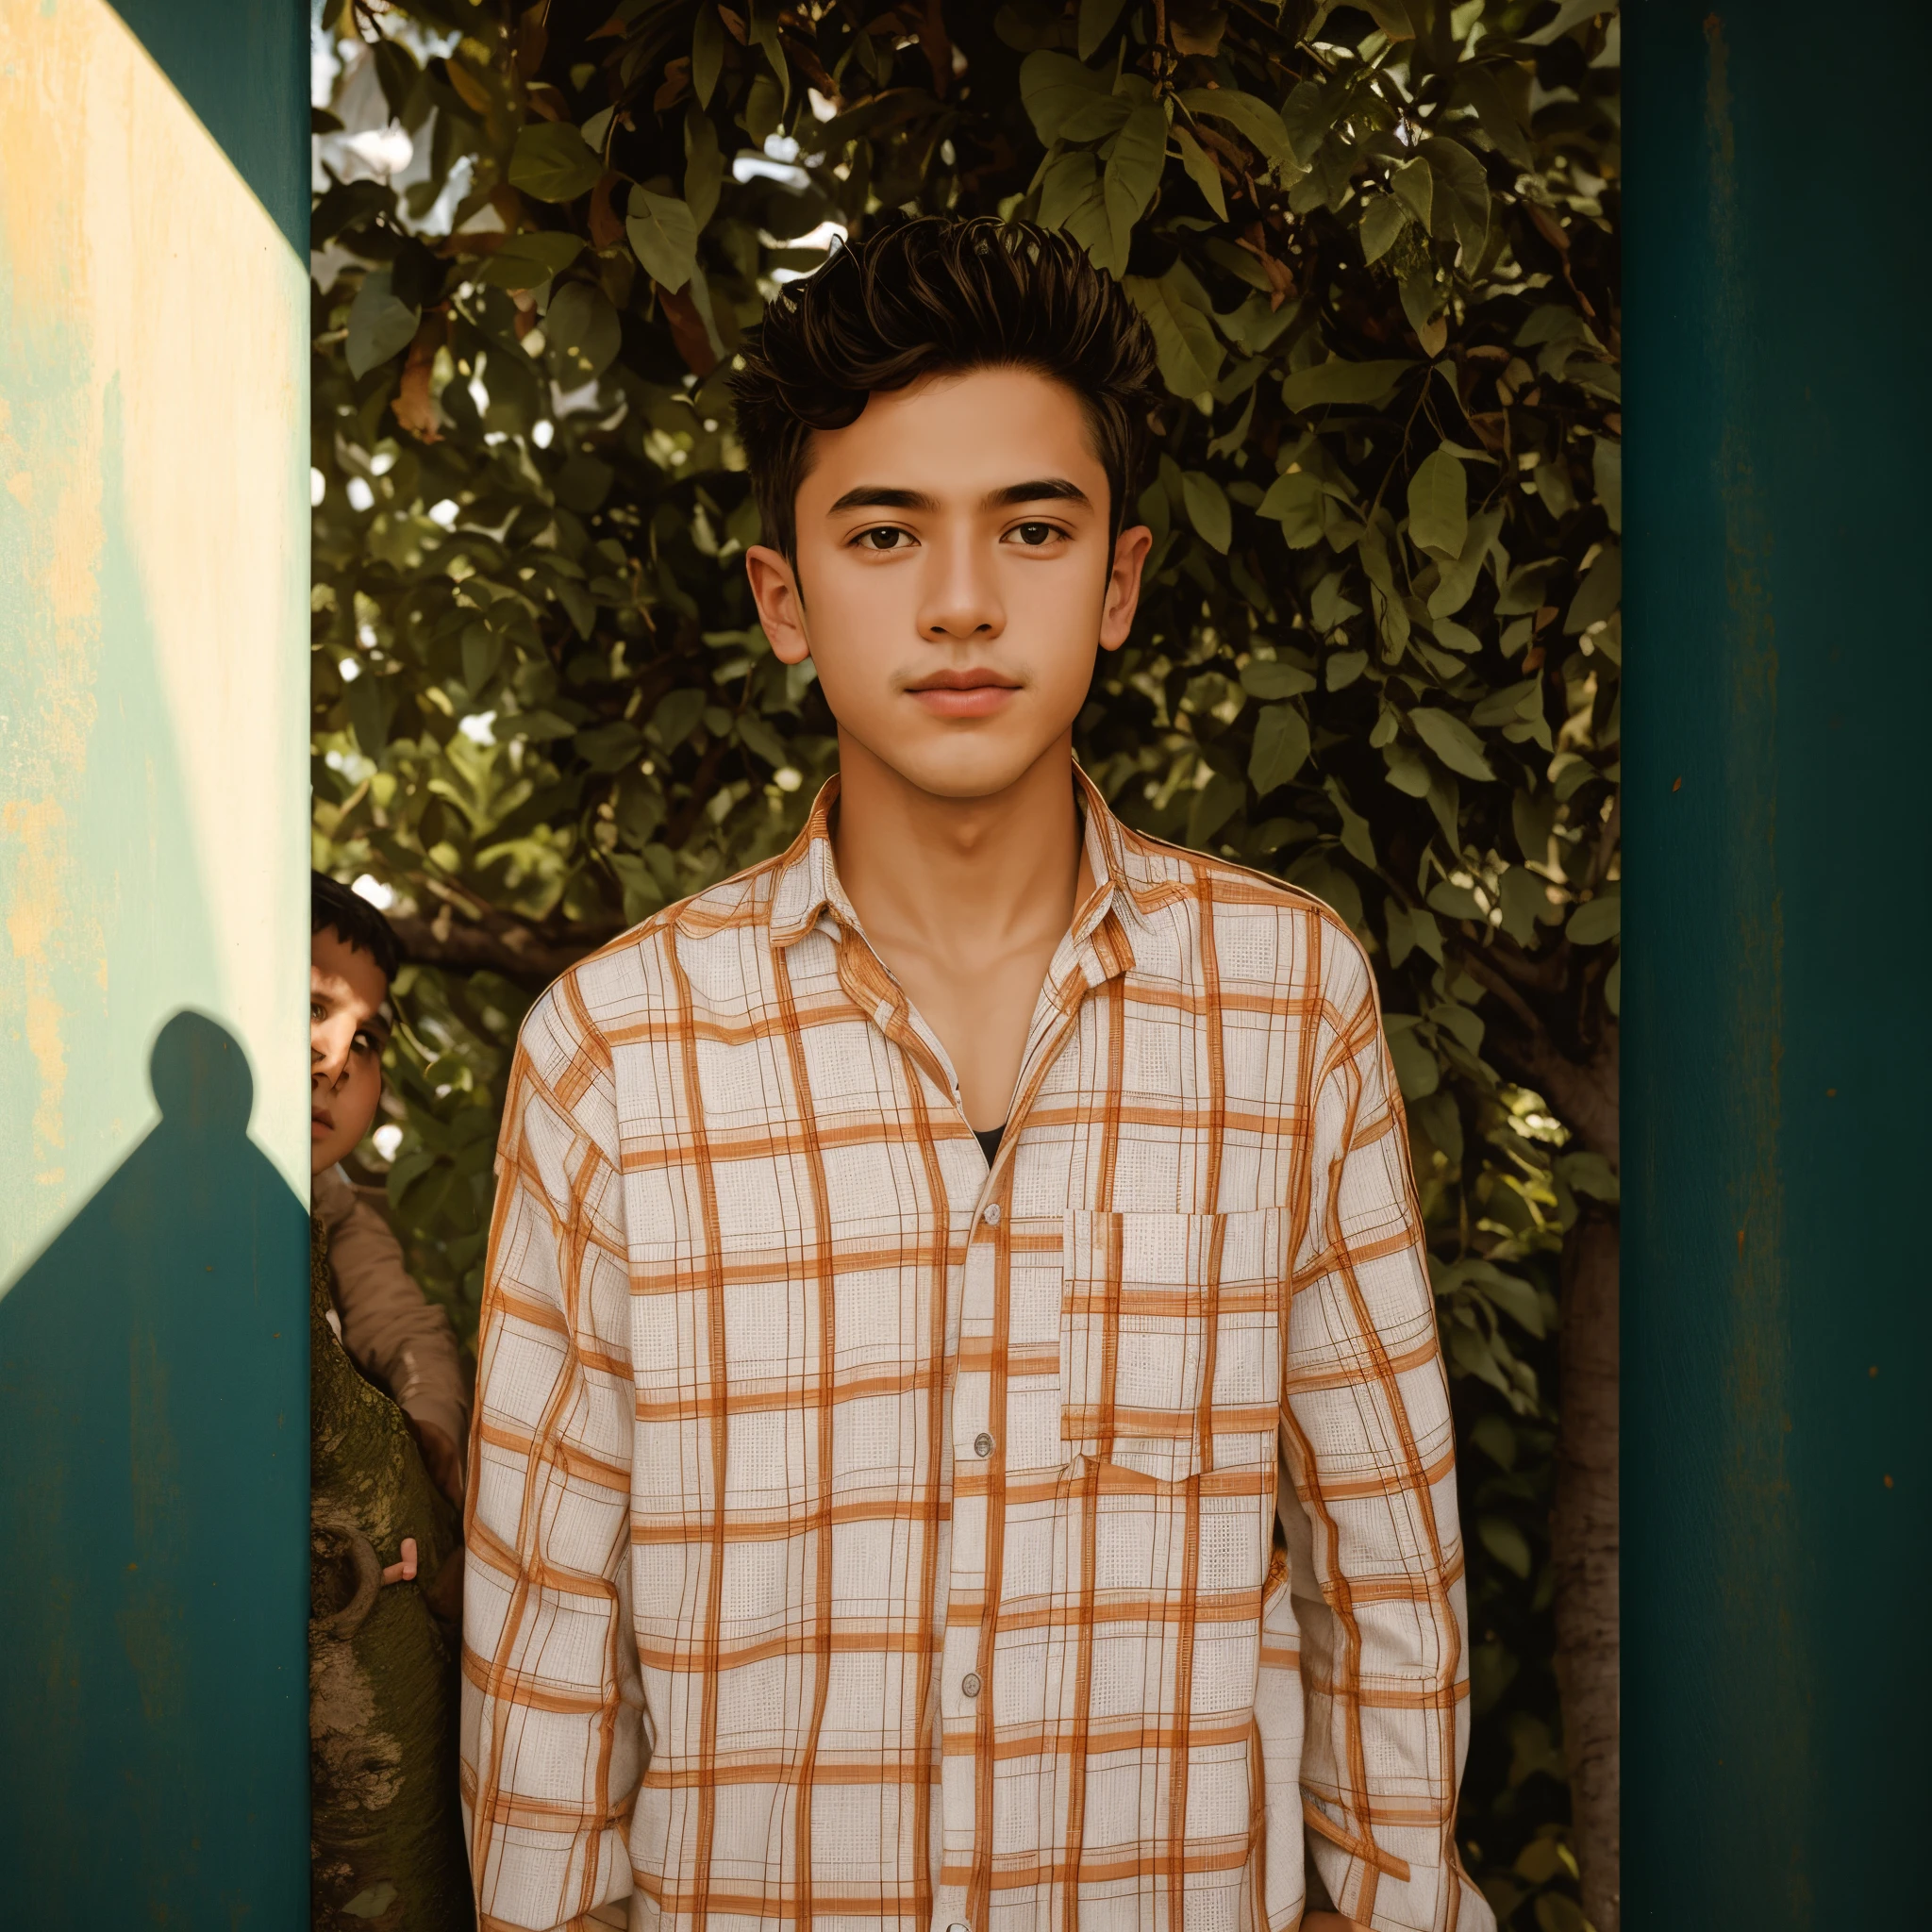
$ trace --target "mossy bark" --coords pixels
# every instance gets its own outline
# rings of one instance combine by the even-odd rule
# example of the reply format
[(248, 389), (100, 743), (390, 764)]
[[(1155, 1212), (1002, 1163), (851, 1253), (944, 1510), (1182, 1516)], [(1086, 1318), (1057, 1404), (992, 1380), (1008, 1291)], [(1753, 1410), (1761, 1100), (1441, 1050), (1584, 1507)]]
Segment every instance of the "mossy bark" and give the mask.
[[(461, 1536), (458, 1514), (432, 1484), (400, 1407), (361, 1377), (326, 1320), (329, 1299), (325, 1232), (313, 1224), (311, 1257), (311, 1605), (309, 1660), (312, 1817), (312, 1924), (316, 1932), (469, 1932), (475, 1924), (458, 1798), (458, 1738)], [(399, 1561), (404, 1538), (414, 1538), (418, 1555), (417, 1579), (383, 1585), (381, 1570)]]

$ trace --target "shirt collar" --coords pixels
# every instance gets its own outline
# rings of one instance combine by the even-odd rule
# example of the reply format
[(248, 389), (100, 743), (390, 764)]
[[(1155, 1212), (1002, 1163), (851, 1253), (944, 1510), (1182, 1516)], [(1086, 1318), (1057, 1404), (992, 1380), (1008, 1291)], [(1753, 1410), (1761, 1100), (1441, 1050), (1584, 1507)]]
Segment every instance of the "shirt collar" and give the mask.
[[(841, 789), (836, 773), (818, 792), (804, 826), (780, 861), (771, 901), (770, 929), (774, 945), (787, 947), (815, 928), (824, 913), (854, 931), (861, 928), (837, 874), (829, 821)], [(1077, 906), (1070, 937), (1077, 949), (1093, 951), (1101, 978), (1125, 969), (1125, 947), (1108, 944), (1107, 923), (1110, 912), (1122, 923), (1139, 923), (1141, 917), (1132, 888), (1132, 871), (1124, 831), (1092, 781), (1075, 762), (1072, 772), (1085, 818), (1084, 847), (1096, 884)]]

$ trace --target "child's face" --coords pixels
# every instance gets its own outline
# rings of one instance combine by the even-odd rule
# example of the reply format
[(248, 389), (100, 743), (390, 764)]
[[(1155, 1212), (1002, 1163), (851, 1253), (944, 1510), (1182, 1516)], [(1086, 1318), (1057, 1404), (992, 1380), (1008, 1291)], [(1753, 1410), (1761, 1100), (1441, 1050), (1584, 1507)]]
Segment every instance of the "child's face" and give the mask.
[(770, 548), (754, 548), (746, 559), (765, 630), (781, 660), (811, 658), (841, 734), (927, 794), (959, 800), (991, 797), (1013, 785), (1043, 756), (1065, 744), (1090, 690), (1096, 647), (1118, 649), (1129, 633), (1151, 532), (1138, 526), (1110, 541), (1108, 482), (1078, 399), (1064, 386), (1028, 370), (982, 369), (874, 396), (853, 425), (813, 436), (810, 468), (796, 499), (796, 566)]
[(389, 983), (374, 959), (329, 929), (311, 935), (311, 1174), (320, 1174), (352, 1151), (367, 1133), (375, 1118), (382, 1085), (380, 1057), (391, 1029), (381, 1012)]

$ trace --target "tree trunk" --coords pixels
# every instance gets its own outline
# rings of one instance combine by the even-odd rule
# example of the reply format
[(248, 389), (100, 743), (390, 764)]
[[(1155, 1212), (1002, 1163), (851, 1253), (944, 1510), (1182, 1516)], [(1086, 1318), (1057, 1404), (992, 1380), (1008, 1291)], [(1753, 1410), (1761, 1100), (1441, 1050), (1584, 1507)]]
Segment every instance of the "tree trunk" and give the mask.
[(1564, 1255), (1559, 1345), (1560, 1413), (1552, 1533), (1557, 1677), (1562, 1705), (1565, 1752), (1570, 1774), (1574, 1848), (1581, 1870), (1583, 1911), (1596, 1932), (1620, 1932), (1620, 1765), (1619, 1224), (1615, 1209), (1591, 1206), (1573, 1228)]

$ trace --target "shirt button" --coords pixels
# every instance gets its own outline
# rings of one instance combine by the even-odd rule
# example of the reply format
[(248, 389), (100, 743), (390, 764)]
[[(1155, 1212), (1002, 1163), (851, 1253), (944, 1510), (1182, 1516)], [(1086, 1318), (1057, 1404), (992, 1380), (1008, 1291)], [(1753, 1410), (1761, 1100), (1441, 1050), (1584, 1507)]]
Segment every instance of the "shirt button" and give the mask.
[(976, 1698), (982, 1690), (982, 1682), (977, 1673), (968, 1673), (962, 1680), (960, 1688), (963, 1695), (969, 1698)]
[(994, 1446), (993, 1438), (990, 1433), (982, 1431), (974, 1438), (973, 1447), (975, 1455), (983, 1458), (990, 1457)]
[(982, 1212), (982, 1218), (987, 1224), (997, 1226), (1001, 1218), (1001, 1208), (997, 1202), (988, 1203)]

